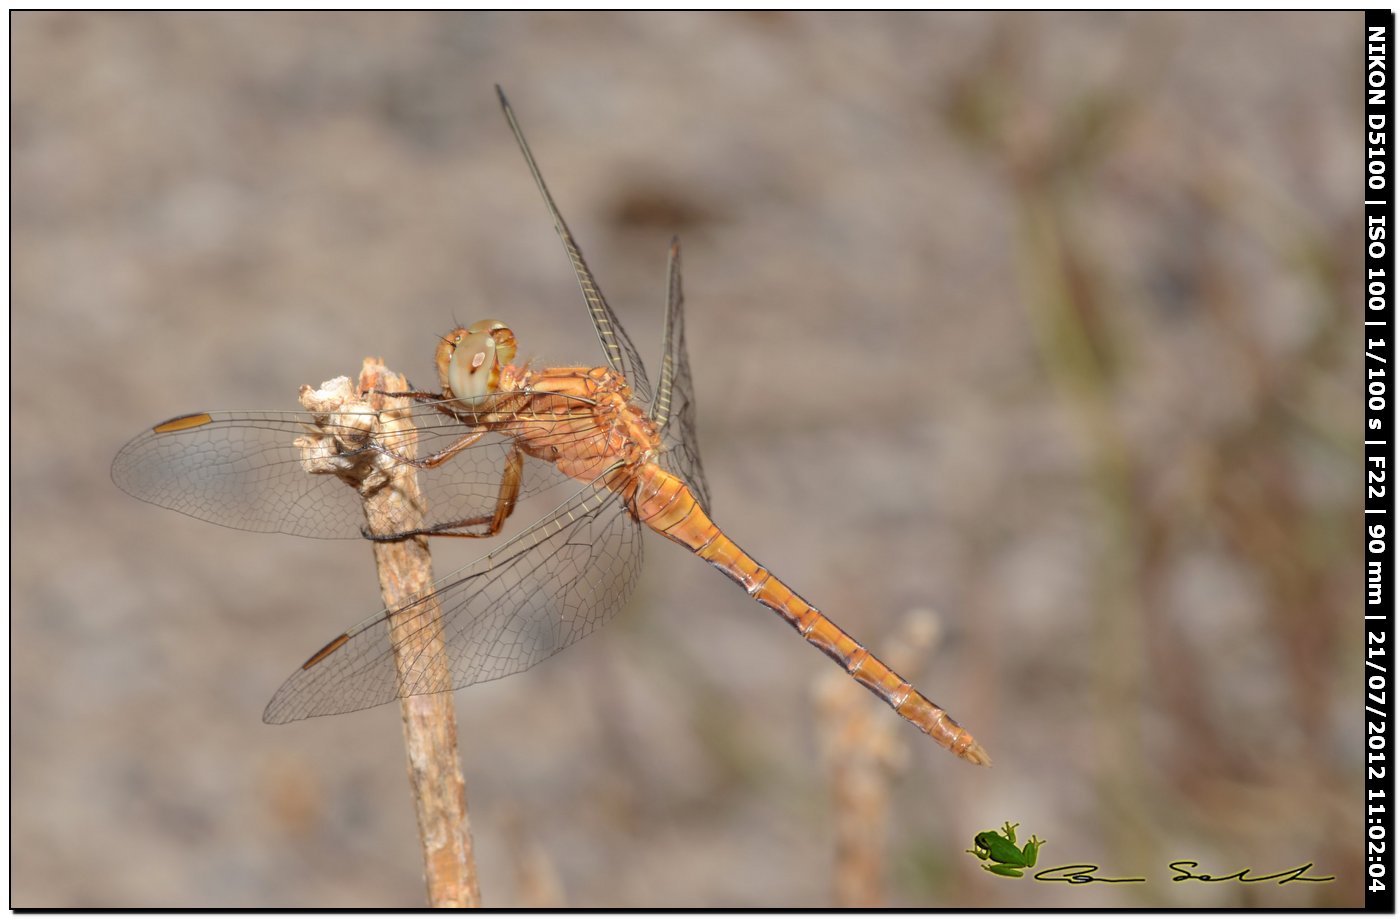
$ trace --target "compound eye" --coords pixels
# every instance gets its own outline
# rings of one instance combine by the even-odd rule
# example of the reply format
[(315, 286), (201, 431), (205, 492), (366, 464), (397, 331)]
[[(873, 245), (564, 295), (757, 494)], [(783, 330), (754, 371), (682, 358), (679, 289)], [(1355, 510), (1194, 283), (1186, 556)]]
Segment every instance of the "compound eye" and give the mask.
[(497, 358), (501, 365), (507, 364), (514, 360), (516, 353), (516, 340), (512, 331), (502, 322), (498, 320), (480, 320), (464, 331), (469, 335), (483, 333), (489, 334), (496, 343), (497, 351)]
[(498, 384), (499, 377), (497, 368), (496, 343), (488, 333), (475, 333), (461, 336), (453, 351), (450, 364), (449, 379), (452, 392), (459, 400), (470, 401), (480, 399), (492, 391)]
[(513, 333), (500, 321), (484, 320), (454, 334), (452, 352), (448, 369), (448, 384), (453, 394), (458, 400), (466, 402), (476, 401), (500, 389), (500, 369), (514, 358), (517, 349)]

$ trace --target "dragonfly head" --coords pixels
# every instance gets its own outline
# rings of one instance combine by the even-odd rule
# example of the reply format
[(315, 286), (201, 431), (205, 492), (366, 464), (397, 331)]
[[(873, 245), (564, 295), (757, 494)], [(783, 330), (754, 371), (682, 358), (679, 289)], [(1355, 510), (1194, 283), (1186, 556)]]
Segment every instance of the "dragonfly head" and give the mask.
[(470, 403), (499, 390), (501, 369), (512, 361), (516, 354), (516, 338), (504, 323), (494, 320), (482, 320), (466, 328), (459, 328), (444, 336), (437, 350), (436, 362), (444, 391), (459, 401)]

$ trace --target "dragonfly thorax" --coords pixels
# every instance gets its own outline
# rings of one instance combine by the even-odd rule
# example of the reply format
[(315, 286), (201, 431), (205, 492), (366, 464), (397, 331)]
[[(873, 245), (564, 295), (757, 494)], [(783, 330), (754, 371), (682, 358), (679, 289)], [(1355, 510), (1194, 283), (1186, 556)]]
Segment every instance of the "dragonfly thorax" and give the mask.
[(460, 402), (469, 404), (500, 390), (501, 369), (512, 361), (516, 354), (516, 339), (510, 329), (502, 322), (495, 320), (482, 320), (466, 328), (458, 328), (443, 337), (437, 349), (436, 362), (444, 393)]

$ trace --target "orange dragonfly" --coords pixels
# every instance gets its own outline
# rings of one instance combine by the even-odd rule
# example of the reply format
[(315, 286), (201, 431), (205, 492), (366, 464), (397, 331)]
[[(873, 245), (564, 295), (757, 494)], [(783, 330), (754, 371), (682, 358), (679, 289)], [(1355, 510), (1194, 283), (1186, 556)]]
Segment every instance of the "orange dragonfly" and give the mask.
[[(268, 704), (263, 720), (278, 723), (363, 709), (417, 693), (455, 689), (525, 670), (600, 627), (624, 604), (639, 574), (642, 526), (680, 544), (713, 565), (936, 742), (972, 764), (989, 764), (989, 757), (967, 730), (734, 543), (709, 517), (710, 498), (697, 447), (694, 397), (685, 341), (678, 242), (671, 244), (660, 378), (654, 391), (636, 350), (602, 294), (539, 171), (504, 93), (497, 88), (503, 110), (571, 261), (607, 365), (537, 368), (513, 364), (517, 341), (503, 322), (485, 321), (449, 332), (436, 349), (442, 392), (385, 393), (414, 399), (392, 434), (355, 417), (324, 412), (196, 413), (158, 424), (123, 447), (111, 467), (114, 483), (138, 499), (232, 528), (323, 538), (498, 537), (520, 500), (559, 488), (566, 497), (531, 525), (435, 584), (431, 600), (383, 610), (335, 638), (297, 669)], [(371, 468), (421, 470), (423, 517), (372, 536), (365, 527), (363, 475), (348, 489), (342, 481)], [(394, 640), (416, 629), (440, 629), (442, 660), (417, 669), (447, 675), (451, 685), (395, 670)]]

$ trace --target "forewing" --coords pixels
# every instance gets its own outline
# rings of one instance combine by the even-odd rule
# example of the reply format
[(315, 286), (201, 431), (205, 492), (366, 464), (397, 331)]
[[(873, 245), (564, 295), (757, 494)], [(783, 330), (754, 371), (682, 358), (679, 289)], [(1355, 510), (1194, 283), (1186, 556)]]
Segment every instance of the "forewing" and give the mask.
[(661, 431), (664, 450), (659, 463), (684, 480), (707, 514), (710, 510), (709, 493), (701, 462), (697, 440), (695, 400), (685, 337), (679, 240), (673, 238), (668, 261), (667, 308), (663, 333), (663, 354), (657, 393), (651, 408), (651, 417)]
[(652, 399), (651, 387), (639, 354), (607, 302), (551, 195), (503, 91), (496, 86), (504, 113), (553, 220), (557, 232), (573, 267), (609, 366), (627, 378), (639, 403), (646, 404)]
[[(333, 473), (309, 471), (304, 438), (338, 430), (325, 416), (299, 412), (208, 412), (172, 419), (139, 435), (120, 450), (111, 469), (114, 484), (138, 499), (229, 528), (321, 538), (359, 538), (365, 525), (361, 495)], [(510, 447), (508, 439), (490, 433), (437, 468), (417, 470), (427, 509), (424, 528), (492, 514)], [(349, 463), (359, 457), (397, 465), (404, 459), (422, 459), (444, 450), (473, 429), (429, 405), (416, 405), (410, 410), (415, 432), (391, 446), (373, 436), (358, 451), (335, 458)], [(526, 462), (521, 497), (538, 494), (569, 480), (546, 463)], [(588, 432), (586, 406), (580, 406), (576, 425), (582, 437)], [(568, 416), (550, 416), (560, 427), (571, 424)]]
[[(624, 604), (636, 581), (641, 563), (640, 529), (616, 494), (600, 485), (588, 486), (516, 539), (439, 581), (431, 597), (395, 612), (384, 611), (334, 641), (290, 677), (276, 693), (264, 713), (265, 722), (278, 723), (353, 711), (386, 703), (401, 696), (450, 690), (523, 671), (599, 628)], [(393, 635), (420, 648), (414, 660), (396, 665)]]

